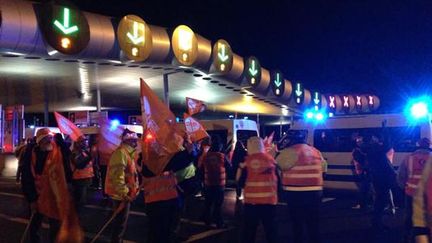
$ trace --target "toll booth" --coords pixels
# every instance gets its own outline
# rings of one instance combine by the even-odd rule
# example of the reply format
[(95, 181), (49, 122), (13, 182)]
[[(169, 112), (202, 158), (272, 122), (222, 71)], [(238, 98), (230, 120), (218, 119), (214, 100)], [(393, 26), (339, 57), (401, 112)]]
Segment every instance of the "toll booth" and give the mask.
[(15, 149), (20, 143), (21, 139), (23, 139), (25, 130), (24, 111), (24, 105), (17, 105), (15, 106), (9, 106), (5, 107), (4, 116), (4, 120), (2, 120), (2, 127), (1, 131), (2, 143), (2, 152), (7, 153), (13, 153)]

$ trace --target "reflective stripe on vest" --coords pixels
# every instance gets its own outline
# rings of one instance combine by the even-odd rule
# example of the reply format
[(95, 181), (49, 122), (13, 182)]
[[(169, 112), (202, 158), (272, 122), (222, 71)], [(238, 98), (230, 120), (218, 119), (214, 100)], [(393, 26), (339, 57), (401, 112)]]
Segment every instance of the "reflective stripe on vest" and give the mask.
[(256, 153), (246, 157), (245, 165), (246, 163), (247, 176), (244, 189), (244, 199), (245, 203), (252, 204), (266, 204), (277, 205), (277, 177), (275, 173), (275, 162), (273, 158), (267, 154), (263, 153)]
[(428, 153), (414, 152), (410, 157), (409, 155), (407, 169), (408, 167), (408, 178), (405, 187), (405, 193), (410, 196), (414, 196), (416, 191), (426, 162), (430, 157)]
[(93, 163), (91, 160), (86, 166), (85, 168), (81, 169), (75, 168), (74, 164), (72, 162), (71, 165), (73, 171), (73, 174), (72, 178), (76, 180), (83, 179), (92, 178), (94, 175), (93, 167)]
[(145, 203), (149, 203), (168, 200), (177, 198), (178, 195), (177, 190), (177, 182), (174, 173), (170, 172), (164, 172), (161, 176), (147, 177), (143, 177), (144, 193), (144, 197)]
[(318, 150), (308, 145), (304, 144), (293, 145), (292, 148), (297, 156), (297, 161), (295, 161), (294, 166), (286, 170), (282, 170), (282, 183), (285, 190), (302, 191), (318, 190), (322, 190), (323, 181), (322, 174), (323, 173), (322, 166), (322, 158)]
[(206, 186), (225, 186), (226, 180), (226, 173), (224, 163), (224, 155), (223, 153), (215, 152), (208, 152), (204, 160), (205, 183)]

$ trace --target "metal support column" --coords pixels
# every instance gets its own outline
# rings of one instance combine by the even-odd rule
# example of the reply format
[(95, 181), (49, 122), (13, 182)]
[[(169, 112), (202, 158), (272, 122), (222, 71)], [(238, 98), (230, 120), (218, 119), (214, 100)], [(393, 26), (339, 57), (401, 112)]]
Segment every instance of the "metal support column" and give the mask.
[(96, 92), (97, 98), (97, 112), (101, 112), (101, 94), (100, 89), (99, 80), (97, 80), (97, 88)]
[(46, 80), (44, 80), (44, 126), (47, 127), (49, 126), (49, 96), (48, 85)]
[(163, 74), (164, 96), (164, 101), (168, 108), (170, 107), (169, 102), (169, 85), (168, 80), (169, 82), (168, 75), (172, 73), (166, 73), (164, 74)]

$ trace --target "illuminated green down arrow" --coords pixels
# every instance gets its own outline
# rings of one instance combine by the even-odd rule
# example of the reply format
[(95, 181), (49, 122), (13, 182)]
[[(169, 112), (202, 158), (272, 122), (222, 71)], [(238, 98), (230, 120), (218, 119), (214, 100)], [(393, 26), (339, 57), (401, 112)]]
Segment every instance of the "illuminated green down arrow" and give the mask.
[(300, 83), (297, 83), (297, 87), (295, 91), (295, 92), (297, 96), (301, 96), (303, 92), (302, 92)]
[(256, 65), (255, 60), (251, 60), (251, 67), (249, 67), (249, 73), (253, 76), (255, 76), (258, 72), (257, 68), (256, 70)]
[(314, 101), (315, 105), (318, 105), (320, 103), (319, 94), (320, 93), (316, 92), (315, 93)]
[(226, 45), (222, 44), (220, 44), (220, 52), (218, 52), (218, 56), (221, 61), (222, 62), (226, 62), (224, 61), (228, 60), (229, 56), (227, 55), (226, 54)]
[(63, 15), (63, 23), (61, 23), (57, 20), (54, 21), (54, 25), (61, 31), (66, 35), (68, 35), (75, 32), (79, 30), (77, 25), (71, 26), (70, 28), (70, 12), (69, 8), (64, 8)]
[(276, 80), (274, 80), (274, 83), (278, 89), (281, 85), (282, 83), (280, 80), (280, 74), (278, 73), (276, 73)]
[[(127, 32), (127, 36), (131, 41), (134, 45), (138, 45), (139, 43), (144, 42), (144, 34), (143, 36), (139, 36), (138, 31), (140, 26), (139, 25), (143, 26), (143, 24), (135, 21), (133, 23), (133, 34), (132, 34), (129, 32)], [(142, 27), (143, 31), (145, 31), (144, 28), (143, 29)]]

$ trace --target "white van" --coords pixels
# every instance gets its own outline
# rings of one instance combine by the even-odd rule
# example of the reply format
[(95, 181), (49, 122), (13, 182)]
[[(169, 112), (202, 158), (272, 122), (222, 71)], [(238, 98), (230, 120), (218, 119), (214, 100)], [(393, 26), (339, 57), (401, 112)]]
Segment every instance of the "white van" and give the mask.
[(221, 120), (201, 120), (199, 121), (210, 136), (219, 136), (224, 144), (228, 147), (234, 148), (235, 143), (239, 140), (246, 144), (247, 139), (254, 136), (259, 136), (259, 132), (257, 124), (255, 121), (246, 119), (225, 119)]
[(371, 114), (369, 115), (364, 115), (335, 117), (327, 119), (324, 123), (318, 124), (314, 124), (301, 120), (292, 124), (292, 129), (301, 131), (307, 133), (307, 142), (320, 150), (328, 162), (328, 171), (325, 183), (325, 188), (338, 189), (355, 189), (357, 188), (354, 182), (352, 160), (352, 151), (354, 147), (354, 141), (357, 136), (361, 136), (366, 137), (372, 135), (381, 134), (383, 121), (385, 121), (388, 132), (393, 143), (394, 153), (393, 165), (397, 167), (406, 156), (415, 150), (417, 141), (421, 138), (425, 137), (431, 139), (432, 135), (431, 120), (426, 120), (420, 123), (413, 123), (406, 117), (402, 114)]

